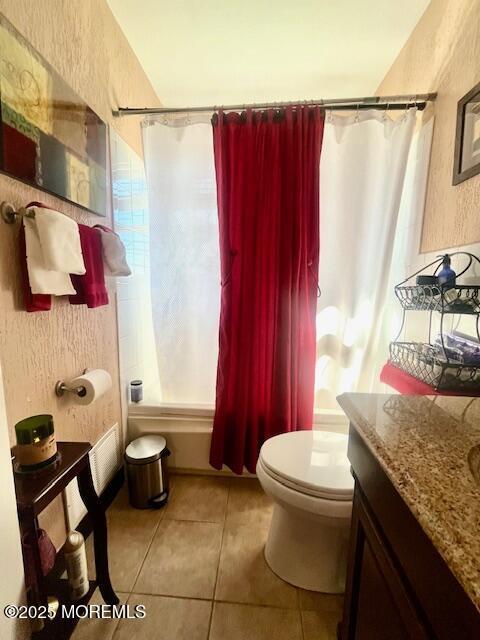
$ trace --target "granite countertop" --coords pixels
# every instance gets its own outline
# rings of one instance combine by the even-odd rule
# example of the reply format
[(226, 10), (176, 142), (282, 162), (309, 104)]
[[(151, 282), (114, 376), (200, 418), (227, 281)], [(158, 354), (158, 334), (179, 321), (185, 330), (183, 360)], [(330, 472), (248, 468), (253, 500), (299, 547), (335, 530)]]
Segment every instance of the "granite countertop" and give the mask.
[(402, 498), (476, 606), (480, 611), (480, 485), (474, 480), (468, 464), (468, 454), (472, 447), (480, 444), (480, 398), (441, 396), (436, 397), (346, 393), (340, 396), (338, 402), (365, 443), (379, 462)]

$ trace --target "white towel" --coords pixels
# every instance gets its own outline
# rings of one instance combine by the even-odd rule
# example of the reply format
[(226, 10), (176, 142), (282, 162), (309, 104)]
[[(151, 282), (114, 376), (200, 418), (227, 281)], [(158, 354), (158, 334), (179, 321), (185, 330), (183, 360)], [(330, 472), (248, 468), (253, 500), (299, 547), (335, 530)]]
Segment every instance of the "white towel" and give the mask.
[(76, 292), (72, 285), (70, 277), (68, 273), (46, 269), (37, 227), (35, 219), (23, 217), (25, 236), (26, 251), (28, 276), (31, 290), (33, 294), (50, 294), (58, 296), (67, 295), (74, 295)]
[(78, 225), (73, 219), (56, 211), (41, 207), (33, 207), (35, 214), (35, 222), (43, 256), (44, 266), (47, 270), (57, 271), (69, 274), (83, 275), (86, 271), (82, 253)]
[(118, 234), (107, 228), (97, 224), (96, 228), (100, 230), (102, 245), (103, 257), (105, 269), (105, 275), (114, 277), (127, 276), (132, 274), (126, 259), (126, 250), (124, 245)]

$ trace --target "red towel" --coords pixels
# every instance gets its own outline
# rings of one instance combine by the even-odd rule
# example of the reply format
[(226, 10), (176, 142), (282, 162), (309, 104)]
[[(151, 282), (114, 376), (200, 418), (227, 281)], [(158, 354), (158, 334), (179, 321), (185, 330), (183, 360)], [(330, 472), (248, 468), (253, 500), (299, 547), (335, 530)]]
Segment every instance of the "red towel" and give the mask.
[(79, 228), (81, 245), (86, 271), (85, 275), (71, 275), (72, 283), (77, 293), (75, 296), (69, 296), (71, 304), (87, 304), (88, 308), (93, 308), (108, 304), (108, 295), (105, 284), (104, 269), (102, 253), (102, 245), (100, 231), (94, 228), (79, 224)]
[(48, 311), (51, 309), (52, 301), (50, 295), (42, 294), (32, 294), (29, 281), (26, 258), (26, 253), (25, 234), (23, 224), (21, 222), (19, 236), (19, 252), (21, 273), (22, 285), (25, 308), (27, 312)]
[(436, 391), (431, 386), (424, 382), (417, 379), (389, 362), (387, 362), (382, 369), (380, 376), (380, 381), (393, 388), (403, 395), (433, 395), (456, 396), (480, 396), (480, 390), (470, 389), (462, 391), (450, 391), (446, 390)]

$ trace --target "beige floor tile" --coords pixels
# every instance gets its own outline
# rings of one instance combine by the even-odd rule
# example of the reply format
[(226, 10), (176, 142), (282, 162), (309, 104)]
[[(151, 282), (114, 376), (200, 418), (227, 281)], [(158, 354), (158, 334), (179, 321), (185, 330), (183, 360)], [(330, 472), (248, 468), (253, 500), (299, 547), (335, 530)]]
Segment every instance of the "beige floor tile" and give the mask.
[(185, 474), (179, 474), (174, 472), (170, 472), (169, 475), (169, 494), (171, 499), (171, 495), (172, 496), (176, 486), (177, 480), (177, 479), (182, 477)]
[[(112, 618), (86, 618), (79, 621), (70, 640), (92, 640), (96, 639), (109, 640), (113, 637), (116, 628), (120, 620)], [(104, 602), (98, 588), (94, 593), (89, 604), (103, 604)], [(121, 593), (117, 593), (121, 604), (125, 604), (128, 600), (129, 594)]]
[(279, 578), (269, 569), (264, 558), (264, 547), (268, 532), (268, 527), (264, 525), (245, 524), (240, 525), (235, 522), (227, 522), (225, 526), (215, 599), (231, 602), (270, 605), (288, 608), (296, 608), (298, 604), (296, 588), (288, 584)]
[(300, 608), (303, 610), (314, 610), (341, 614), (343, 610), (343, 602), (344, 598), (343, 594), (338, 595), (334, 594), (327, 594), (301, 589), (299, 589), (299, 594)]
[(220, 551), (223, 525), (212, 523), (177, 521), (164, 519), (160, 524), (133, 591), (137, 593), (145, 593), (187, 597), (212, 598), (214, 589)]
[(337, 636), (336, 631), (339, 618), (337, 614), (331, 612), (309, 611), (301, 611), (303, 627), (304, 640), (336, 640)]
[(210, 640), (272, 640), (301, 640), (302, 636), (300, 616), (298, 611), (286, 609), (221, 603), (215, 603), (214, 608), (210, 636)]
[(110, 526), (115, 526), (120, 525), (124, 527), (127, 526), (141, 530), (145, 528), (155, 528), (158, 523), (162, 518), (165, 512), (166, 508), (152, 509), (137, 509), (132, 507), (129, 502), (128, 495), (128, 490), (126, 485), (124, 485), (107, 511), (107, 519)]
[(226, 509), (228, 492), (228, 480), (224, 478), (188, 475), (176, 475), (174, 483), (174, 488), (166, 510), (165, 517), (169, 519), (223, 523)]
[(273, 502), (264, 492), (258, 480), (252, 479), (235, 478), (230, 480), (230, 487), (227, 511), (227, 521), (242, 524), (248, 524), (248, 523), (269, 525), (273, 510)]
[(212, 603), (207, 601), (181, 599), (157, 596), (139, 595), (131, 595), (128, 604), (133, 606), (141, 604), (145, 606), (146, 618), (134, 620), (121, 620), (115, 634), (115, 640), (207, 640)]
[[(132, 508), (129, 504), (127, 490), (123, 488), (107, 511), (109, 565), (112, 584), (115, 590), (126, 592), (131, 591), (159, 522), (163, 516), (163, 510), (141, 510)], [(89, 572), (89, 578), (95, 577), (95, 569), (93, 549), (93, 535), (90, 535), (86, 543)]]

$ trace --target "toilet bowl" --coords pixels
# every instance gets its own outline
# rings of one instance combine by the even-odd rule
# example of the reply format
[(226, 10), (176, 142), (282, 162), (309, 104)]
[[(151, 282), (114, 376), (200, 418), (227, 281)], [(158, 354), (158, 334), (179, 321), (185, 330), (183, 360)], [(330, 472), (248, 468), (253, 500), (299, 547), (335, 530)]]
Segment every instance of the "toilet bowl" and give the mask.
[(347, 456), (347, 436), (339, 433), (316, 431), (298, 431), (279, 435), (267, 440), (261, 448), (256, 470), (257, 476), (264, 490), (274, 501), (274, 511), (265, 550), (265, 558), (272, 571), (287, 582), (305, 589), (327, 593), (343, 593), (345, 584), (348, 544), (353, 493), (353, 481)]

